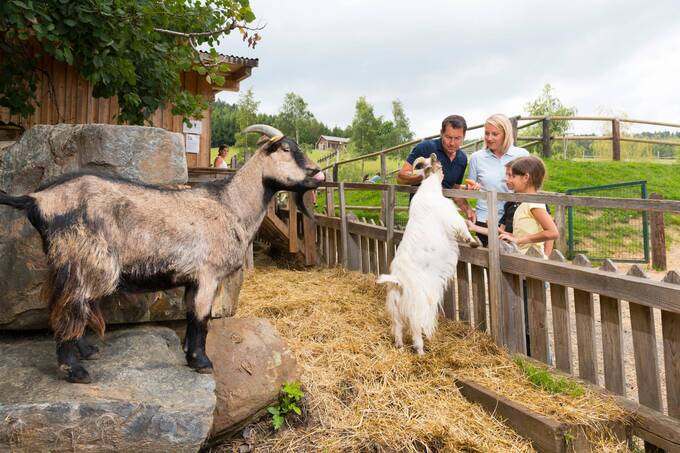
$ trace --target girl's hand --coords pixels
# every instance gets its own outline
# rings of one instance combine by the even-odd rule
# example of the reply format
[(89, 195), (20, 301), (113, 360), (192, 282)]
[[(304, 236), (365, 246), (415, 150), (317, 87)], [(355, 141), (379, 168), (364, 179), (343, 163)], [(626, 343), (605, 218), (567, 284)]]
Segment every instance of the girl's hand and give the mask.
[(513, 235), (510, 233), (505, 232), (499, 235), (499, 239), (502, 240), (509, 242), (516, 243), (518, 243), (518, 239)]
[(467, 226), (468, 230), (474, 231), (475, 223), (474, 223), (470, 220), (466, 219), (465, 222)]

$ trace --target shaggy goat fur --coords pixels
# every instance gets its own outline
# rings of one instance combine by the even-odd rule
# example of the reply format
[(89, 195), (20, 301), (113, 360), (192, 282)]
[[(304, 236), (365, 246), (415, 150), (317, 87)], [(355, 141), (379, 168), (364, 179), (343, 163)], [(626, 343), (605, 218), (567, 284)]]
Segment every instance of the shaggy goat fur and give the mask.
[(412, 200), (409, 210), (409, 219), (403, 236), (390, 267), (390, 274), (378, 276), (377, 283), (387, 283), (386, 307), (391, 319), (393, 336), (397, 348), (403, 347), (403, 328), (408, 327), (411, 335), (414, 349), (420, 355), (424, 354), (422, 334), (429, 339), (436, 330), (439, 307), (443, 298), (443, 293), (449, 281), (454, 274), (459, 254), (458, 241), (476, 245), (454, 203), (443, 195), (441, 184), (443, 177), (441, 165), (433, 153), (430, 158), (419, 157), (414, 163), (414, 173), (423, 175), (424, 179)]
[(245, 131), (256, 131), (272, 136), (231, 179), (214, 182), (186, 190), (171, 189), (137, 183), (119, 178), (92, 174), (67, 174), (28, 195), (14, 197), (0, 193), (0, 203), (24, 210), (29, 220), (41, 235), (50, 271), (47, 288), (49, 295), (49, 321), (55, 335), (59, 367), (68, 373), (67, 381), (90, 382), (90, 376), (76, 357), (90, 358), (97, 350), (85, 342), (83, 335), (86, 325), (102, 336), (106, 325), (97, 305), (100, 299), (117, 291), (140, 292), (184, 287), (188, 321), (185, 348), (188, 364), (200, 372), (211, 372), (212, 364), (204, 352), (208, 318), (219, 282), (242, 267), (247, 248), (253, 239), (266, 212), (267, 205), (278, 190), (291, 190), (299, 193), (316, 188), (323, 179), (318, 166), (302, 153), (295, 142), (267, 126), (252, 126)]

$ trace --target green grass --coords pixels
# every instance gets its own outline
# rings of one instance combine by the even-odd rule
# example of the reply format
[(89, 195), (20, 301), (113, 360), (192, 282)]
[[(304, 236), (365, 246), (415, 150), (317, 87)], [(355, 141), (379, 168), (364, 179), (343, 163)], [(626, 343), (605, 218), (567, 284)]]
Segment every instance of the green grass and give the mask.
[(546, 369), (535, 366), (531, 364), (520, 356), (515, 356), (514, 362), (532, 384), (536, 387), (555, 394), (563, 394), (575, 398), (579, 397), (584, 395), (585, 391), (582, 386), (575, 382), (563, 377), (556, 376)]

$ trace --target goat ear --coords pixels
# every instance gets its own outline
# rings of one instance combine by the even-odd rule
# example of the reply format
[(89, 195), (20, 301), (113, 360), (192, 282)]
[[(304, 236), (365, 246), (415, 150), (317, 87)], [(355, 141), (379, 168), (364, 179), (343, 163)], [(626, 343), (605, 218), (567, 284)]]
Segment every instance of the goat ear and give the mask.
[(430, 157), (432, 163), (437, 162), (438, 158), (437, 160), (437, 155), (434, 153), (432, 153)]
[(264, 143), (265, 149), (269, 153), (276, 151), (280, 146), (281, 142), (284, 137), (283, 135), (280, 135), (269, 138), (264, 135), (261, 139), (261, 143)]

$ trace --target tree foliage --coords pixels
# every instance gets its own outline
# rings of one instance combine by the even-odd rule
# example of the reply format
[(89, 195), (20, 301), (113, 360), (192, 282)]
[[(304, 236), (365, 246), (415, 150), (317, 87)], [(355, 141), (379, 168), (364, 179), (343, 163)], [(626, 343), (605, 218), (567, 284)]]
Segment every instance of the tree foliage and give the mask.
[[(245, 128), (257, 122), (257, 113), (259, 102), (255, 100), (252, 88), (250, 88), (246, 91), (241, 93), (237, 106), (237, 113), (236, 115), (238, 130), (241, 131)], [(236, 145), (243, 148), (248, 149), (255, 144), (256, 138), (253, 137), (253, 134), (246, 134), (239, 132), (235, 134), (236, 141)]]
[[(554, 94), (553, 87), (549, 84), (545, 84), (542, 93), (534, 100), (527, 103), (525, 107), (526, 112), (532, 116), (571, 116), (575, 115), (577, 111), (575, 107), (565, 106)], [(551, 136), (558, 135), (564, 135), (569, 129), (569, 121), (564, 121), (550, 121), (550, 132)], [(531, 136), (542, 135), (542, 130), (540, 125), (527, 128), (525, 134)]]
[(302, 97), (292, 92), (288, 92), (285, 96), (283, 104), (279, 112), (279, 120), (280, 130), (286, 134), (295, 137), (296, 142), (300, 143), (300, 130), (314, 117), (308, 109), (308, 105)]
[[(4, 0), (0, 4), (0, 106), (8, 107), (12, 114), (28, 116), (35, 112), (37, 82), (41, 74), (37, 64), (44, 53), (77, 68), (81, 76), (92, 83), (94, 97), (117, 97), (120, 108), (118, 119), (120, 123), (143, 124), (158, 108), (172, 102), (172, 114), (198, 118), (207, 106), (203, 98), (181, 89), (180, 74), (184, 71), (195, 70), (210, 82), (221, 85), (229, 66), (220, 63), (215, 47), (222, 36), (238, 29), (250, 46), (254, 46), (260, 37), (247, 26), (255, 17), (247, 0), (84, 0), (76, 1), (54, 0)], [(199, 46), (210, 48), (202, 57), (198, 50)]]
[(365, 97), (361, 96), (357, 101), (355, 105), (355, 115), (350, 126), (351, 130), (351, 141), (353, 150), (359, 154), (367, 154), (373, 151), (377, 151), (376, 147), (377, 143), (378, 133), (381, 123), (375, 115), (373, 110), (373, 106), (367, 102)]

